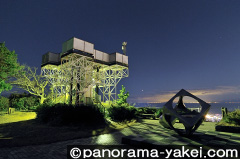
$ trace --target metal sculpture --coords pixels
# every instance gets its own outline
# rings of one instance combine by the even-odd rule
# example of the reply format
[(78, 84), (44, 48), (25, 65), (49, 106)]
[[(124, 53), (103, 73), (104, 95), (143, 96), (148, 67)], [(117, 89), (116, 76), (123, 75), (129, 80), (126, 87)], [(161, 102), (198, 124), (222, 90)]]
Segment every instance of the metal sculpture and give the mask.
[[(181, 135), (191, 135), (201, 124), (210, 108), (210, 105), (202, 100), (183, 89), (182, 89), (163, 106), (163, 113), (159, 120), (160, 124), (165, 127), (173, 129), (176, 132)], [(189, 110), (184, 104), (183, 102), (183, 98), (184, 96), (188, 96), (198, 101), (201, 107), (201, 111), (200, 112), (194, 111)], [(173, 124), (174, 125), (177, 119), (183, 124), (185, 128), (185, 132), (179, 129), (174, 128)], [(173, 102), (175, 98), (176, 98), (179, 97), (179, 100), (175, 108), (173, 108)]]

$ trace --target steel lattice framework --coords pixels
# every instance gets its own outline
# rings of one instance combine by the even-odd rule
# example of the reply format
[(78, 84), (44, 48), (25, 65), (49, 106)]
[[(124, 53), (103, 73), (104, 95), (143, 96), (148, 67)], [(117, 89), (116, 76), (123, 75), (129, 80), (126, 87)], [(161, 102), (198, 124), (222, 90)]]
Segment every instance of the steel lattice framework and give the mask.
[[(41, 72), (48, 80), (52, 85), (53, 101), (58, 102), (62, 102), (67, 103), (69, 100), (69, 96), (73, 101), (77, 102), (83, 99), (85, 93), (91, 89), (98, 87), (102, 95), (102, 102), (110, 101), (114, 102), (117, 98), (117, 85), (122, 78), (128, 77), (129, 73), (128, 67), (119, 65), (112, 65), (110, 66), (94, 62), (92, 58), (74, 53), (68, 55), (61, 58), (61, 65), (46, 65), (42, 67)], [(96, 97), (96, 93), (94, 89), (91, 94), (92, 100)]]
[(128, 68), (124, 66), (117, 65), (113, 65), (111, 66), (103, 66), (99, 71), (99, 76), (101, 77), (100, 90), (102, 92), (103, 96), (103, 101), (113, 101), (117, 99), (117, 85), (120, 81), (123, 78), (128, 77), (129, 73)]
[(93, 65), (94, 67), (93, 59), (90, 57), (85, 56), (74, 53), (63, 57), (61, 60), (61, 69), (63, 70), (64, 74), (65, 82), (66, 80), (65, 85), (69, 87), (68, 92), (70, 96), (75, 96), (76, 98), (76, 102), (78, 103), (84, 97), (84, 93), (86, 93), (91, 87), (94, 83), (93, 74)]
[(63, 76), (63, 69), (62, 71), (61, 66), (53, 65), (50, 64), (43, 67), (41, 67), (41, 74), (46, 77), (49, 82), (51, 83), (52, 87), (51, 86), (52, 100), (55, 102), (59, 101), (60, 102), (65, 102), (66, 98), (65, 100), (66, 97), (62, 95), (64, 91), (65, 93), (66, 91), (66, 85)]
[(96, 102), (96, 103), (109, 101), (114, 103), (117, 98), (117, 85), (122, 78), (128, 77), (129, 73), (128, 66), (128, 56), (118, 53), (107, 54), (101, 51), (95, 50), (93, 44), (74, 37), (63, 43), (62, 54), (49, 52), (43, 55), (42, 61), (41, 74), (46, 77), (51, 84), (52, 96), (52, 101), (56, 103), (58, 102), (65, 103), (72, 103), (79, 104), (82, 102), (88, 103), (91, 102)]

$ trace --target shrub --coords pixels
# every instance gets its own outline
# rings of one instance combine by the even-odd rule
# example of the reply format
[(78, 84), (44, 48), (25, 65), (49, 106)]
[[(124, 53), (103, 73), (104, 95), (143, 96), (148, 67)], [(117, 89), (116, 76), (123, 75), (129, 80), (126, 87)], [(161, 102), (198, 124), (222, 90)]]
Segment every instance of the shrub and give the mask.
[(119, 99), (115, 102), (119, 105), (127, 104), (127, 99), (129, 96), (129, 92), (125, 93), (126, 91), (125, 87), (122, 85), (122, 89), (121, 89), (119, 94), (118, 95)]
[(240, 109), (236, 109), (235, 111), (229, 112), (228, 113), (222, 120), (227, 123), (231, 124), (240, 125)]
[(11, 94), (10, 98), (9, 96), (10, 102), (10, 106), (19, 110), (32, 110), (36, 108), (39, 104), (39, 100), (38, 97), (28, 94), (24, 93), (22, 94)]
[(53, 104), (52, 98), (50, 97), (48, 97), (48, 98), (44, 100), (43, 104), (45, 105), (52, 106)]
[(159, 108), (156, 112), (155, 115), (158, 119), (162, 114), (163, 112), (163, 108)]
[(5, 97), (0, 97), (0, 110), (5, 110), (9, 108), (9, 99)]
[(122, 122), (122, 121), (135, 119), (137, 114), (136, 112), (137, 112), (136, 108), (132, 106), (110, 106), (112, 107), (108, 108), (108, 115), (111, 119), (115, 121), (119, 121)]
[(102, 113), (98, 107), (94, 106), (76, 106), (59, 103), (51, 106), (46, 105), (42, 105), (37, 108), (37, 119), (42, 122), (47, 123), (51, 123), (49, 124), (59, 126), (62, 125), (85, 125), (90, 126), (105, 125), (105, 121), (103, 113)]
[(162, 108), (156, 109), (158, 108), (146, 107), (140, 107), (142, 108), (137, 108), (137, 115), (141, 117), (142, 114), (154, 114), (155, 117), (158, 118), (162, 115), (162, 110), (163, 112)]
[(37, 97), (31, 96), (29, 97), (24, 97), (24, 105), (25, 109), (30, 110), (31, 109), (32, 110), (38, 106), (39, 104), (39, 99)]
[(155, 114), (157, 112), (157, 108), (146, 107), (142, 107), (137, 109), (138, 110), (138, 114)]
[(21, 110), (25, 109), (24, 105), (24, 101), (23, 98), (13, 98), (10, 102), (10, 104), (12, 108), (17, 108), (15, 109)]

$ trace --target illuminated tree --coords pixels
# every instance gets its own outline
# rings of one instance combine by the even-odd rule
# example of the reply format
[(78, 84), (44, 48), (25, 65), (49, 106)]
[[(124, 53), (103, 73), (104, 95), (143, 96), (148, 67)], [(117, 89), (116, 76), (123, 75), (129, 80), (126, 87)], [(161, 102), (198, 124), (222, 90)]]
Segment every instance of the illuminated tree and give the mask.
[(20, 68), (20, 66), (18, 62), (17, 61), (17, 54), (16, 56), (15, 51), (9, 51), (7, 47), (5, 47), (5, 43), (0, 43), (0, 93), (5, 90), (11, 90), (12, 87), (10, 83), (6, 81), (11, 77), (13, 77)]
[(48, 83), (48, 81), (41, 75), (37, 75), (37, 68), (32, 68), (28, 66), (23, 66), (23, 68), (19, 71), (18, 75), (15, 76), (16, 79), (13, 81), (11, 83), (16, 85), (21, 88), (27, 91), (31, 94), (40, 97), (40, 104), (42, 104), (46, 98), (46, 87)]
[(118, 95), (119, 99), (117, 100), (117, 104), (120, 105), (126, 104), (127, 103), (127, 99), (129, 96), (129, 92), (125, 93), (126, 91), (125, 87), (122, 85), (122, 89), (121, 89), (119, 94)]

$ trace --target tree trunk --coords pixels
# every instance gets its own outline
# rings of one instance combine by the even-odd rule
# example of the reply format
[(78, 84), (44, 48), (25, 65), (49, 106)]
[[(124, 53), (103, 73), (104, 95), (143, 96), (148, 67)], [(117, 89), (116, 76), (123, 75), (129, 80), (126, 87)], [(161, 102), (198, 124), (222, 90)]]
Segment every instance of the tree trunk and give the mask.
[(45, 98), (42, 96), (40, 96), (40, 104), (44, 104), (43, 103), (46, 98)]
[(80, 85), (81, 84), (77, 83), (77, 87), (76, 91), (77, 89), (76, 94), (76, 100), (75, 105), (79, 106), (80, 104), (80, 98), (79, 100), (80, 96), (79, 93), (80, 95), (79, 91), (80, 93)]
[(72, 105), (72, 95), (73, 91), (72, 93), (73, 85), (73, 77), (71, 77), (70, 90), (70, 97), (69, 104)]

